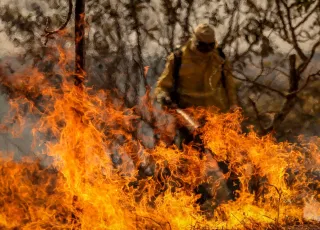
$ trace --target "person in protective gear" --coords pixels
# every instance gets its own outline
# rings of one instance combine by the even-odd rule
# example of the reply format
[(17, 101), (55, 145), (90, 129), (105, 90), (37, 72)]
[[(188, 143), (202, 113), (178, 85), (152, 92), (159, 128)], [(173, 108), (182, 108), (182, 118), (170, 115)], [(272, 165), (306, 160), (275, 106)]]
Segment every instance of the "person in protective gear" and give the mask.
[[(237, 107), (237, 99), (236, 88), (231, 71), (230, 64), (218, 49), (214, 30), (209, 24), (201, 24), (196, 27), (193, 37), (180, 49), (178, 53), (173, 53), (169, 55), (165, 68), (156, 85), (155, 92), (155, 97), (158, 102), (164, 105), (174, 105), (180, 108), (185, 108), (195, 106), (208, 107), (213, 106), (219, 108), (221, 112), (226, 112)], [(211, 182), (202, 184), (198, 188), (196, 192), (202, 195), (198, 202), (207, 214), (211, 215), (214, 208), (211, 200), (215, 200), (216, 205), (230, 198), (230, 192), (225, 181), (222, 173), (217, 164), (216, 167), (208, 168), (207, 175)], [(182, 150), (182, 142), (190, 142), (193, 138), (186, 128), (182, 127), (177, 132), (175, 143)], [(208, 156), (210, 162), (215, 162), (212, 156)], [(213, 195), (212, 188), (218, 188)]]
[[(214, 106), (220, 109), (221, 112), (225, 112), (238, 106), (235, 84), (231, 72), (230, 63), (220, 55), (217, 46), (214, 29), (209, 24), (200, 24), (195, 30), (193, 37), (181, 48), (181, 65), (178, 74), (179, 79), (175, 83), (174, 68), (174, 53), (170, 54), (167, 60), (166, 66), (156, 85), (155, 92), (156, 100), (162, 104), (168, 104), (172, 102), (176, 103), (178, 107), (183, 108), (194, 106)], [(178, 97), (178, 99), (171, 96), (174, 92)], [(174, 84), (179, 84), (176, 88)]]

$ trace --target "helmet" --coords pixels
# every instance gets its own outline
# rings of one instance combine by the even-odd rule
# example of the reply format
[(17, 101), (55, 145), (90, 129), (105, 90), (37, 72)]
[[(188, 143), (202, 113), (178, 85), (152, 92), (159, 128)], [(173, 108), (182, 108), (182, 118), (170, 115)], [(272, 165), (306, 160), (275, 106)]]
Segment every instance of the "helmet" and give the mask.
[(207, 43), (211, 43), (215, 42), (215, 32), (214, 30), (209, 24), (205, 23), (197, 26), (194, 33), (197, 40), (201, 42)]
[(202, 52), (203, 53), (208, 53), (212, 51), (215, 47), (216, 44), (215, 35), (214, 29), (208, 24), (204, 23), (206, 24), (199, 24), (195, 30), (194, 37), (194, 45), (198, 51)]

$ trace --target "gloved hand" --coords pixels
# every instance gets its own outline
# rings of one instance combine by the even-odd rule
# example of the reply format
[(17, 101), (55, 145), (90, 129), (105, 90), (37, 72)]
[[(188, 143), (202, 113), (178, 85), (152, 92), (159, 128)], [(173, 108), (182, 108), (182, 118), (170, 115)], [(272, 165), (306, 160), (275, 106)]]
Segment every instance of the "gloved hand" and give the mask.
[(157, 95), (157, 100), (161, 105), (170, 107), (174, 107), (175, 105), (172, 100), (168, 93), (164, 92), (161, 93)]
[(165, 105), (170, 106), (174, 103), (173, 102), (170, 96), (166, 95), (166, 96), (162, 98), (162, 104)]

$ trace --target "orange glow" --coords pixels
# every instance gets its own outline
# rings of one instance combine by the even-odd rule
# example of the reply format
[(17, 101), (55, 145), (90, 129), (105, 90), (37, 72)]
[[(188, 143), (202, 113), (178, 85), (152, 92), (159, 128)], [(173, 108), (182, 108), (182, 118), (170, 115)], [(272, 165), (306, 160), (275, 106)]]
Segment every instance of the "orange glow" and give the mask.
[[(0, 180), (0, 229), (193, 229), (262, 229), (268, 226), (283, 225), (303, 221), (307, 211), (312, 211), (312, 217), (320, 215), (318, 206), (312, 207), (313, 201), (319, 202), (319, 182), (308, 176), (313, 170), (319, 170), (320, 164), (319, 137), (308, 141), (301, 139), (301, 144), (277, 143), (272, 136), (259, 137), (255, 132), (242, 133), (240, 125), (242, 119), (240, 111), (221, 115), (215, 110), (189, 109), (185, 111), (197, 120), (206, 117), (207, 123), (200, 129), (206, 147), (212, 151), (217, 161), (227, 161), (230, 168), (238, 177), (241, 182), (237, 200), (225, 202), (216, 207), (211, 219), (202, 213), (196, 201), (200, 196), (193, 193), (197, 186), (209, 180), (205, 173), (211, 168), (216, 168), (216, 163), (208, 153), (201, 160), (199, 151), (191, 146), (185, 146), (182, 152), (164, 141), (159, 143), (152, 149), (143, 148), (141, 141), (134, 134), (137, 127), (136, 122), (141, 114), (137, 115), (134, 109), (140, 109), (145, 117), (150, 120), (151, 105), (148, 101), (149, 90), (146, 97), (142, 98), (140, 107), (127, 110), (120, 105), (114, 105), (108, 92), (85, 88), (81, 90), (73, 85), (72, 74), (67, 70), (66, 65), (73, 60), (70, 53), (58, 47), (60, 72), (65, 76), (58, 88), (36, 69), (27, 70), (22, 74), (2, 79), (2, 84), (6, 84), (14, 93), (10, 99), (11, 111), (5, 123), (1, 125), (1, 132), (11, 132), (10, 125), (14, 119), (22, 131), (25, 126), (25, 116), (32, 114), (38, 117), (38, 121), (32, 131), (34, 138), (34, 145), (45, 142), (45, 151), (37, 153), (52, 157), (54, 163), (48, 167), (41, 166), (39, 162), (28, 160), (17, 162), (6, 158), (4, 152), (0, 162), (1, 175)], [(156, 124), (162, 129), (156, 131), (168, 139), (173, 137), (174, 124), (158, 120)], [(153, 176), (138, 178), (138, 165), (151, 161), (155, 167)], [(111, 161), (111, 155), (116, 151), (123, 160), (122, 164), (116, 165)], [(255, 192), (250, 191), (250, 183), (256, 182), (251, 178), (259, 178), (260, 188)], [(222, 176), (228, 179), (230, 172)], [(41, 96), (41, 100), (34, 100)], [(142, 137), (146, 141), (149, 137)]]

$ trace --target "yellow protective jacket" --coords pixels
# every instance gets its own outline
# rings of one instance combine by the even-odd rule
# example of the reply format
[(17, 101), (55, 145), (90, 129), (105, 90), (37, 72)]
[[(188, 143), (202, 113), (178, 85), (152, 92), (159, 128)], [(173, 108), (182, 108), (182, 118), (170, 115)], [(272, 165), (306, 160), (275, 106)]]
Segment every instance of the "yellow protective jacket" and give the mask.
[[(182, 61), (179, 73), (178, 94), (179, 92), (179, 106), (183, 108), (194, 106), (214, 106), (220, 108), (221, 111), (227, 111), (232, 106), (237, 104), (236, 87), (230, 70), (231, 70), (229, 62), (220, 57), (217, 50), (205, 55), (193, 50), (191, 47), (192, 42), (190, 40), (182, 49)], [(155, 94), (156, 98), (159, 99), (165, 94), (169, 95), (173, 88), (174, 81), (173, 77), (174, 59), (174, 54), (172, 53), (167, 60), (166, 66), (156, 85)], [(225, 88), (224, 88), (221, 80), (222, 66), (223, 62), (224, 64)]]

